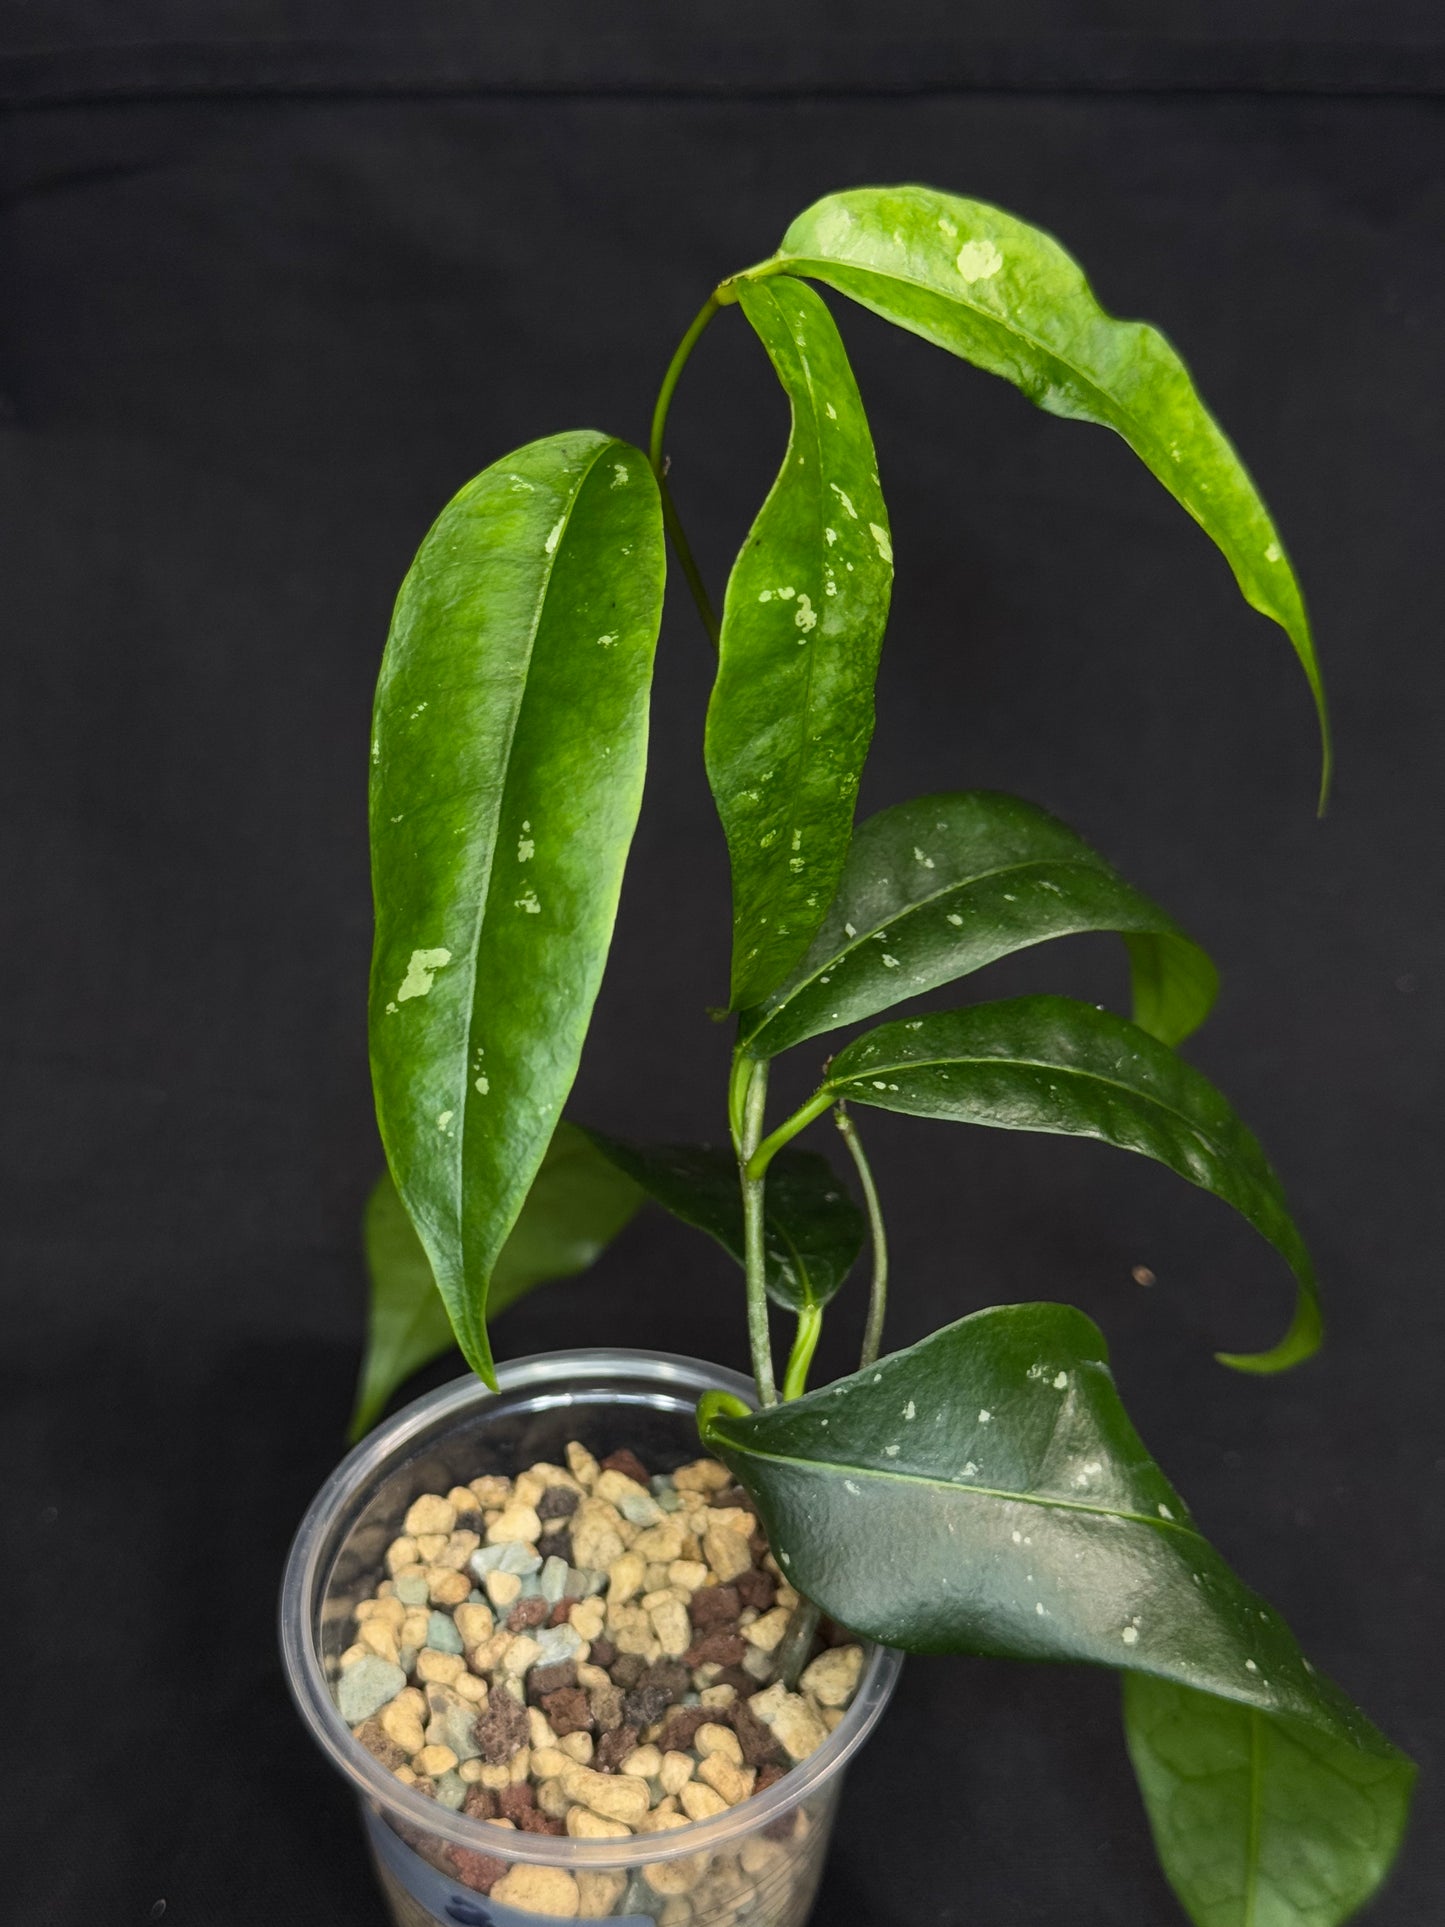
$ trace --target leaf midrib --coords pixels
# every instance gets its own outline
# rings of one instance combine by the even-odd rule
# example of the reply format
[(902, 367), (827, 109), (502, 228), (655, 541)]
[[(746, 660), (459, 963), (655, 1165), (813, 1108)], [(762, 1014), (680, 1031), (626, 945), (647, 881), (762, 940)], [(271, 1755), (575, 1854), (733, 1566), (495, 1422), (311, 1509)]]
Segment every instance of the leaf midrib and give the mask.
[(764, 1449), (753, 1443), (733, 1441), (737, 1449), (754, 1458), (815, 1473), (836, 1472), (839, 1476), (856, 1475), (881, 1482), (929, 1488), (968, 1496), (1123, 1520), (1163, 1533), (1174, 1533), (1208, 1548), (1208, 1543), (1195, 1527), (1179, 1520), (1169, 1520), (1112, 1507), (1093, 1505), (1082, 1501), (980, 1485), (972, 1481), (961, 1483), (943, 1478), (828, 1459), (799, 1459), (792, 1454)]
[(468, 1019), (461, 1081), (462, 1095), (460, 1127), (457, 1134), (458, 1199), (457, 1218), (463, 1312), (469, 1335), (482, 1356), (490, 1356), (486, 1327), (484, 1294), (479, 1330), (473, 1319), (471, 1297), (467, 1290), (467, 1221), (463, 1203), (465, 1184), (465, 1147), (472, 1097), (467, 1068), (471, 1062), (477, 1023), (477, 978), (480, 949), (491, 906), (491, 891), (500, 818), (505, 805), (512, 768), (512, 752), (522, 713), (526, 706), (531, 668), (551, 582), (582, 490), (604, 453), (618, 444), (611, 436), (600, 443), (582, 469), (566, 503), (561, 527), (550, 553), (544, 549), (544, 567), (528, 635), (518, 699), (512, 711), (507, 728), (502, 780), (497, 789), (497, 802), (491, 814), (489, 846), (477, 896), (478, 906), (469, 942), (467, 962)]

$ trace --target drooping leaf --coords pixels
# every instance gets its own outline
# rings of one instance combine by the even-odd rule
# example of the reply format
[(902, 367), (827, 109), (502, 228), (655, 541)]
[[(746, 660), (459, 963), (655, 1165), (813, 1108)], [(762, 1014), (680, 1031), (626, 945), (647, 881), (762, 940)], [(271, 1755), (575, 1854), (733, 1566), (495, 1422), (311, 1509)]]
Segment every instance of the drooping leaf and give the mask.
[[(1254, 1794), (1264, 1814), (1293, 1809), (1302, 1857), (1299, 1888), (1366, 1894), (1381, 1876), (1404, 1826), (1410, 1765), (1348, 1700), (1309, 1666), (1284, 1620), (1239, 1580), (1199, 1532), (1184, 1502), (1149, 1456), (1118, 1400), (1101, 1335), (1084, 1315), (1063, 1305), (1029, 1304), (979, 1312), (845, 1380), (757, 1414), (710, 1394), (699, 1407), (702, 1438), (752, 1494), (790, 1582), (842, 1625), (906, 1650), (1089, 1662), (1137, 1674), (1152, 1706), (1155, 1682), (1255, 1715), (1271, 1741), (1261, 1754)], [(1296, 1771), (1295, 1755), (1311, 1755), (1357, 1786), (1374, 1785), (1370, 1826), (1335, 1832), (1343, 1802), (1324, 1777)], [(1195, 1913), (1202, 1927), (1328, 1927), (1343, 1916), (1300, 1902), (1295, 1911)], [(1237, 1844), (1248, 1787), (1224, 1777), (1217, 1782), (1222, 1858)], [(1279, 1868), (1279, 1844), (1265, 1828), (1256, 1853)], [(1154, 1806), (1162, 1788), (1145, 1762), (1146, 1793)], [(1210, 1737), (1200, 1730), (1192, 1754), (1206, 1760)], [(1172, 1744), (1151, 1719), (1148, 1745)]]
[(1220, 1092), (1202, 1074), (1126, 1019), (1069, 998), (1027, 997), (885, 1025), (855, 1040), (833, 1060), (824, 1088), (834, 1097), (916, 1115), (1002, 1128), (1090, 1137), (1152, 1158), (1233, 1206), (1288, 1262), (1298, 1285), (1291, 1328), (1274, 1348), (1259, 1354), (1217, 1354), (1225, 1364), (1253, 1372), (1271, 1372), (1298, 1363), (1319, 1348), (1321, 1329), (1314, 1272), (1306, 1247), (1288, 1212), (1283, 1191), (1258, 1142)]
[[(826, 1304), (842, 1285), (858, 1256), (865, 1234), (864, 1217), (825, 1158), (811, 1152), (783, 1151), (769, 1167), (765, 1212), (766, 1287), (773, 1301), (796, 1313)], [(737, 1162), (730, 1150), (701, 1146), (636, 1146), (590, 1133), (592, 1143), (656, 1201), (680, 1220), (708, 1234), (740, 1263), (744, 1263), (744, 1228)]]
[[(632, 1217), (643, 1193), (611, 1160), (602, 1156), (579, 1128), (564, 1120), (558, 1127), (492, 1273), (489, 1310), (493, 1317), (539, 1284), (572, 1276), (588, 1268)], [(455, 1343), (450, 1321), (425, 1253), (389, 1174), (384, 1173), (368, 1198), (363, 1219), (363, 1242), (370, 1287), (367, 1345), (350, 1432), (353, 1441), (369, 1430), (400, 1383)]]
[(1059, 416), (1102, 424), (1118, 432), (1222, 550), (1248, 603), (1284, 628), (1307, 675), (1318, 713), (1322, 746), (1321, 797), (1328, 787), (1330, 751), (1323, 687), (1301, 592), (1269, 513), (1234, 448), (1202, 403), (1183, 362), (1164, 336), (1146, 323), (1116, 320), (1099, 307), (1079, 265), (1051, 236), (995, 207), (915, 185), (850, 190), (821, 199), (791, 223), (773, 264), (832, 286), (888, 320), (1015, 384), (1036, 405)]
[(1334, 1927), (1352, 1916), (1384, 1880), (1400, 1844), (1416, 1769), (1403, 1755), (1340, 1744), (1333, 1735), (1302, 1723), (1271, 1718), (1257, 1710), (1167, 1681), (1134, 1674), (1123, 1682), (1126, 1734), (1161, 1864), (1195, 1927)]
[(733, 888), (732, 1004), (737, 1009), (764, 996), (801, 956), (828, 907), (846, 854), (857, 786), (874, 725), (874, 686), (892, 581), (891, 540), (867, 422), (838, 332), (823, 301), (802, 283), (781, 278), (739, 286), (739, 303), (765, 346), (792, 407), (792, 427), (784, 462), (733, 569), (726, 592), (717, 677), (707, 715), (706, 768), (729, 846)]
[(485, 1316), (490, 1275), (538, 1169), (572, 1082), (612, 933), (621, 876), (639, 807), (646, 751), (647, 702), (663, 589), (662, 523), (656, 485), (644, 457), (630, 445), (587, 430), (534, 442), (492, 466), (461, 490), (427, 536), (399, 596), (378, 689), (372, 752), (371, 834), (377, 920), (369, 1030), (378, 1115), (390, 1168), (426, 1251), (465, 1356), (482, 1377), (492, 1379)]
[(1204, 1020), (1217, 994), (1218, 975), (1208, 957), (1156, 906), (1129, 885), (1077, 835), (1040, 808), (997, 792), (975, 791), (925, 797), (884, 810), (858, 826), (835, 898), (804, 960), (788, 980), (740, 1020), (740, 1040), (758, 1053), (772, 1055), (830, 1029), (862, 1020), (913, 996), (956, 980), (1011, 952), (1049, 939), (1085, 931), (1124, 932), (1130, 949), (1136, 1022), (1166, 1044), (1177, 1044)]

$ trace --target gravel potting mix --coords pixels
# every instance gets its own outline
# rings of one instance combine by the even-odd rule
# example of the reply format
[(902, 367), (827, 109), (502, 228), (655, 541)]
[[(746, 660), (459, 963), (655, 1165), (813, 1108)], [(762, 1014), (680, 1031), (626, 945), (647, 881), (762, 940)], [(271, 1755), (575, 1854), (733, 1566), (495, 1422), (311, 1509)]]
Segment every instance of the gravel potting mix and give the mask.
[[(414, 1500), (384, 1558), (388, 1576), (355, 1608), (356, 1640), (341, 1656), (333, 1687), (337, 1709), (359, 1742), (399, 1780), (450, 1808), (502, 1828), (598, 1841), (680, 1828), (721, 1814), (769, 1787), (819, 1746), (842, 1718), (862, 1675), (864, 1650), (827, 1626), (791, 1691), (779, 1674), (798, 1597), (775, 1564), (748, 1497), (721, 1463), (705, 1458), (656, 1477), (627, 1449), (599, 1461), (577, 1441), (566, 1446), (566, 1467), (540, 1462), (513, 1479), (492, 1475)], [(797, 1856), (790, 1835), (810, 1825), (803, 1807), (726, 1855), (694, 1855), (620, 1871), (570, 1871), (442, 1845), (447, 1872), (469, 1890), (519, 1912), (564, 1918), (646, 1913), (666, 1927), (713, 1919), (751, 1920), (771, 1865)]]

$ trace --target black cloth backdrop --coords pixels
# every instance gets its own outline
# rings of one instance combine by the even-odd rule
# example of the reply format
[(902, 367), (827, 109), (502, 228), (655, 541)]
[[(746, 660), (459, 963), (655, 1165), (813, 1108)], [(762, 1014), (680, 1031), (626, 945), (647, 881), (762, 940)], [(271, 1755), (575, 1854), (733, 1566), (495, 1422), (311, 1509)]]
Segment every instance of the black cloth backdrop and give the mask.
[[(0, 1917), (21, 1927), (168, 1921), (204, 1927), (378, 1927), (353, 1811), (291, 1715), (273, 1646), (272, 1601), (290, 1529), (339, 1451), (362, 1325), (357, 1211), (378, 1164), (363, 1042), (369, 915), (364, 808), (368, 705), (393, 591), (428, 520), (461, 480), (523, 439), (589, 423), (640, 439), (666, 355), (713, 280), (770, 250), (791, 214), (832, 186), (914, 177), (997, 201), (1052, 229), (1082, 258), (1107, 306), (1165, 326), (1264, 486), (1310, 593), (1338, 721), (1339, 783), (1326, 821), (1314, 821), (1315, 739), (1303, 681), (1281, 636), (1243, 607), (1218, 556), (1115, 438), (1038, 415), (1012, 391), (836, 302), (870, 410), (895, 524), (899, 581), (864, 807), (956, 785), (1016, 789), (1080, 827), (1211, 947), (1225, 971), (1219, 1012), (1191, 1049), (1271, 1146), (1320, 1261), (1331, 1333), (1322, 1358), (1279, 1382), (1231, 1376), (1209, 1354), (1273, 1339), (1289, 1303), (1283, 1269), (1213, 1200), (1100, 1148), (878, 1119), (868, 1128), (897, 1241), (894, 1344), (985, 1302), (1074, 1299), (1102, 1321), (1135, 1419), (1227, 1555), (1288, 1614), (1311, 1652), (1428, 1768), (1412, 1839), (1372, 1922), (1424, 1927), (1445, 1881), (1439, 1784), (1440, 1296), (1440, 550), (1444, 44), (1436, 6), (942, 6), (647, 9), (217, 5), (12, 7), (3, 32), (4, 893), (6, 1651)], [(913, 1661), (890, 1717), (853, 1772), (818, 1920), (984, 1926), (1172, 1922), (1119, 1740), (1115, 1680), (1081, 1670)], [(625, 1134), (717, 1137), (725, 1041), (703, 1012), (725, 986), (725, 865), (699, 762), (710, 653), (683, 598), (670, 597), (660, 658), (651, 778), (611, 966), (574, 1099), (576, 1114)], [(501, 1353), (613, 1339), (744, 1362), (741, 1303), (724, 1258), (651, 1213), (585, 1278), (536, 1295), (498, 1323)], [(779, 456), (784, 409), (746, 328), (724, 315), (688, 370), (670, 435), (678, 497), (716, 584)], [(1100, 940), (1032, 956), (987, 983), (1120, 997), (1121, 959)], [(856, 1296), (830, 1319), (821, 1365), (846, 1370), (860, 1320)]]

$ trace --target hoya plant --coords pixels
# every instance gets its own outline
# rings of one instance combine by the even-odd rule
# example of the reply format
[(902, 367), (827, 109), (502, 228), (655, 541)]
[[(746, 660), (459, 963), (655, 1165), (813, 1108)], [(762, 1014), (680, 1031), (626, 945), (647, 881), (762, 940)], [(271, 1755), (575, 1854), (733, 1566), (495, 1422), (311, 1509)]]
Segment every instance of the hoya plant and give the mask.
[[(1404, 1827), (1414, 1768), (1305, 1657), (1287, 1625), (1218, 1556), (1128, 1420), (1096, 1325), (1069, 1305), (1041, 1302), (979, 1310), (899, 1353), (882, 1350), (890, 1275), (883, 1213), (858, 1123), (870, 1111), (1094, 1139), (1155, 1160), (1235, 1207), (1293, 1274), (1294, 1315), (1270, 1350), (1219, 1355), (1235, 1371), (1273, 1374), (1307, 1359), (1321, 1340), (1314, 1271), (1276, 1176), (1248, 1126), (1178, 1049), (1210, 1012), (1217, 974), (1204, 951), (1077, 834), (1028, 801), (976, 789), (906, 799), (855, 823), (894, 570), (890, 525), (865, 410), (824, 287), (1012, 384), (1050, 414), (1114, 429), (1221, 549), (1247, 602), (1285, 631), (1313, 692), (1329, 782), (1325, 698), (1300, 590), (1269, 512), (1173, 348), (1154, 328), (1105, 314), (1073, 259), (1049, 236), (994, 207), (912, 185), (831, 194), (794, 220), (775, 255), (718, 283), (682, 340), (661, 384), (648, 450), (590, 429), (552, 435), (503, 456), (459, 491), (426, 537), (401, 590), (377, 688), (369, 813), (376, 915), (369, 1040), (388, 1173), (367, 1208), (373, 1328), (354, 1424), (364, 1430), (406, 1374), (455, 1341), (481, 1379), (494, 1382), (488, 1318), (537, 1282), (582, 1270), (647, 1197), (709, 1235), (740, 1263), (757, 1406), (712, 1393), (698, 1409), (701, 1437), (754, 1498), (779, 1562), (803, 1600), (791, 1644), (805, 1651), (816, 1613), (902, 1650), (1086, 1662), (1120, 1671), (1126, 1737), (1163, 1868), (1196, 1927), (1329, 1927), (1353, 1914), (1383, 1879)], [(732, 867), (731, 1075), (717, 1102), (726, 1148), (626, 1143), (563, 1118), (605, 963), (642, 789), (668, 538), (717, 655), (704, 756)], [(727, 308), (755, 333), (792, 410), (788, 446), (715, 610), (668, 492), (666, 430), (673, 390), (702, 333)], [(1127, 1016), (1060, 994), (894, 1013), (1020, 949), (1081, 932), (1116, 933), (1128, 948), (1133, 1012)], [(858, 1371), (809, 1389), (818, 1332), (866, 1247), (869, 1299)], [(770, 1064), (801, 1048), (818, 1067), (816, 1089), (788, 1116), (769, 1113)], [(831, 1117), (863, 1204), (826, 1156), (796, 1141)], [(796, 1321), (781, 1371), (770, 1341), (769, 1300)]]

